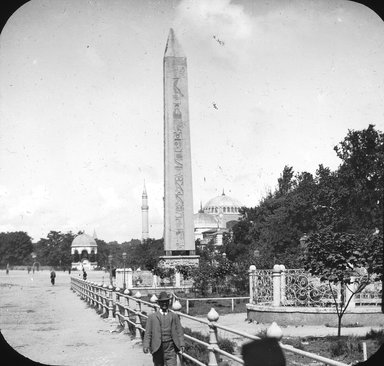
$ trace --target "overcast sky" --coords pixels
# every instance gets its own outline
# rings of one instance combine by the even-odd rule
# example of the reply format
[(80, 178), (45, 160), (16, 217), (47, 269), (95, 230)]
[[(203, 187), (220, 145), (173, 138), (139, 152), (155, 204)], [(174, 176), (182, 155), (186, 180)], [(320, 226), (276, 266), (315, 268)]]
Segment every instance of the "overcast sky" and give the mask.
[(256, 206), (269, 190), (273, 190), (285, 165), (293, 166), (295, 172), (308, 171), (314, 173), (320, 163), (335, 169), (341, 164), (332, 148), (346, 136), (348, 129), (364, 129), (371, 123), (384, 131), (384, 24), (377, 14), (363, 5), (349, 1), (295, 0), (286, 1), (242, 0), (159, 1), (93, 0), (32, 0), (17, 10), (2, 30), (0, 41), (0, 231), (25, 231), (37, 241), (51, 230), (96, 232), (99, 239), (123, 241), (141, 237), (141, 196), (145, 179), (149, 200), (150, 237), (161, 238), (163, 233), (163, 114), (162, 61), (169, 29), (173, 27), (187, 57), (188, 67), (194, 210), (223, 191), (249, 207)]

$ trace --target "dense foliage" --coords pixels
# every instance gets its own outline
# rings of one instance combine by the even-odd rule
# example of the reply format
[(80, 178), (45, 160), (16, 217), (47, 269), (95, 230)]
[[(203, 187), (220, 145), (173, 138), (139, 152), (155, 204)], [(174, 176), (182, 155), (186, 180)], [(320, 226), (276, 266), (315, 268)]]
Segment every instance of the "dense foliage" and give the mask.
[(306, 233), (315, 233), (323, 230), (348, 234), (371, 233), (383, 226), (384, 136), (382, 132), (376, 130), (372, 124), (366, 129), (359, 131), (349, 131), (345, 139), (334, 148), (342, 163), (335, 172), (320, 164), (314, 175), (307, 172), (295, 173), (293, 167), (285, 166), (274, 192), (269, 193), (255, 208), (242, 208), (243, 217), (233, 228), (233, 236), (225, 242), (224, 248), (229, 260), (255, 265), (260, 268), (271, 268), (275, 263), (284, 265), (288, 268), (300, 267), (304, 264), (299, 239)]
[(328, 281), (335, 284), (349, 284), (352, 276), (364, 276), (368, 279), (374, 277), (377, 281), (381, 279), (383, 262), (383, 238), (382, 233), (374, 233), (369, 235), (332, 232), (328, 230), (323, 231), (314, 233), (307, 237), (304, 255), (305, 268), (313, 274), (319, 277), (323, 281)]
[(27, 233), (19, 231), (20, 232), (14, 232), (0, 233), (0, 266), (5, 267), (8, 263), (10, 266), (20, 264), (29, 264), (29, 261), (32, 260), (31, 254), (33, 250), (32, 241), (31, 237), (29, 237)]

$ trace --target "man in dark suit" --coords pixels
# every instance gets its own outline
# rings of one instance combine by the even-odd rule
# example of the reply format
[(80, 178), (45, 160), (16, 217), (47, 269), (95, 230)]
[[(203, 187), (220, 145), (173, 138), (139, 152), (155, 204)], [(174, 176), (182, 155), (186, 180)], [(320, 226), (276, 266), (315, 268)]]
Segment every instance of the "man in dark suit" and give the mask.
[(143, 343), (143, 349), (144, 353), (151, 352), (153, 359), (154, 366), (176, 366), (177, 362), (176, 355), (178, 351), (184, 352), (185, 345), (183, 329), (178, 316), (175, 313), (168, 311), (170, 298), (168, 296), (166, 292), (161, 292), (158, 299), (158, 302), (160, 309), (154, 313), (150, 314), (147, 320), (146, 328)]

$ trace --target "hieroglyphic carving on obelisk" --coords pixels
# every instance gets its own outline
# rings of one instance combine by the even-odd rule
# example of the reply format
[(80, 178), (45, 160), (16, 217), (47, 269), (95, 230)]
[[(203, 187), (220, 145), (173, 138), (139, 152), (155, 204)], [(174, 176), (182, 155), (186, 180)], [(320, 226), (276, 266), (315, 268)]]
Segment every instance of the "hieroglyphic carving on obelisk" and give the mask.
[(187, 61), (179, 43), (176, 38), (173, 29), (170, 29), (163, 61), (164, 109), (164, 168), (165, 172), (164, 181), (164, 248), (167, 255), (171, 255), (173, 251), (190, 251), (193, 255), (195, 250), (194, 237), (193, 204), (191, 157), (188, 96)]

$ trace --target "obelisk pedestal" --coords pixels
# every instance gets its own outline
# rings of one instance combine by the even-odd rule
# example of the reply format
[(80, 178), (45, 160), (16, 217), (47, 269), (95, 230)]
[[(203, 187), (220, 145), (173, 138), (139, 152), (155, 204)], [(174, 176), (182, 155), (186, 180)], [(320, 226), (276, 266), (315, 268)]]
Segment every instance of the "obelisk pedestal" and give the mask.
[(164, 56), (163, 63), (164, 109), (164, 246), (165, 254), (162, 258), (168, 265), (173, 267), (178, 263), (198, 263), (198, 258), (195, 254), (192, 182), (191, 153), (189, 121), (187, 61), (180, 45), (175, 36), (173, 29), (170, 29)]

